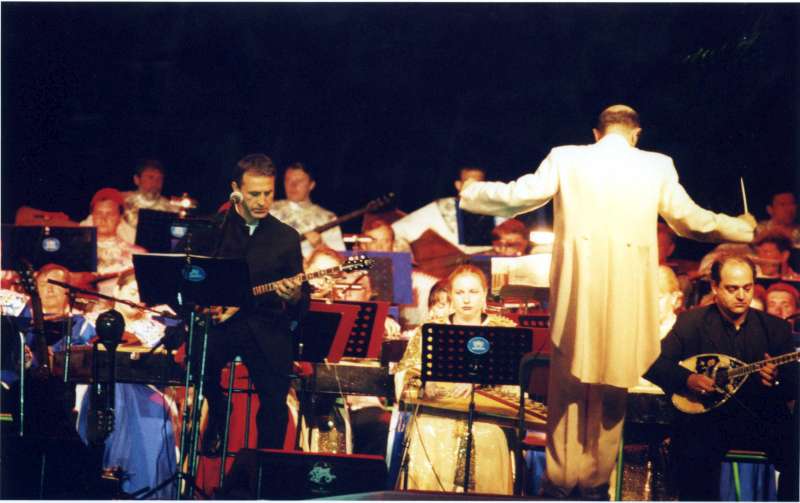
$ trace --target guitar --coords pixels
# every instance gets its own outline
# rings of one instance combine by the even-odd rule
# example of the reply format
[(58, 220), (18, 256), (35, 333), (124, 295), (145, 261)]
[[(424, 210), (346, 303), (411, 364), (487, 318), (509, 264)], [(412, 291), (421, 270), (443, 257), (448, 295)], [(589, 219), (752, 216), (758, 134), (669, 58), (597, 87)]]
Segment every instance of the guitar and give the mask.
[(344, 215), (319, 226), (301, 235), (301, 241), (308, 239), (305, 234), (312, 232), (320, 233), (356, 218), (368, 212), (374, 212), (390, 204), (394, 201), (395, 195), (394, 193), (390, 193), (379, 197), (371, 201), (364, 207)]
[(679, 410), (688, 414), (699, 414), (707, 412), (722, 405), (739, 390), (750, 374), (758, 372), (765, 366), (770, 364), (781, 365), (800, 360), (800, 351), (793, 352), (748, 364), (728, 355), (711, 353), (695, 355), (680, 362), (681, 366), (693, 372), (705, 375), (714, 380), (717, 391), (703, 395), (690, 391), (677, 392), (672, 395), (671, 399), (674, 406)]
[[(300, 273), (294, 276), (255, 286), (251, 289), (253, 296), (259, 296), (276, 291), (279, 285), (285, 282), (292, 281), (298, 281), (304, 283), (314, 279), (321, 278), (337, 274), (370, 269), (374, 265), (374, 260), (363, 255), (355, 256), (355, 255), (348, 258), (345, 262), (338, 266), (309, 273)], [(223, 307), (221, 312), (214, 313), (213, 319), (216, 324), (220, 324), (225, 322), (238, 312), (240, 308), (236, 307)]]
[(34, 337), (32, 351), (38, 364), (31, 372), (34, 377), (41, 380), (47, 379), (50, 375), (50, 364), (48, 346), (45, 333), (44, 320), (41, 298), (36, 283), (35, 275), (32, 265), (26, 259), (21, 259), (17, 271), (19, 275), (19, 281), (26, 294), (29, 295), (32, 314), (32, 330)]

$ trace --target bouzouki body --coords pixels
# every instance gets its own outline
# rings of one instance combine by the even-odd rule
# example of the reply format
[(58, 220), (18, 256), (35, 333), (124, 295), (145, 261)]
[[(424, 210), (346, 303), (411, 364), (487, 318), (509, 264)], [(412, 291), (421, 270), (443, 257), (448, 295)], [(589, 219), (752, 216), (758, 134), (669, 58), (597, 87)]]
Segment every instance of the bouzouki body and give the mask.
[(672, 394), (672, 401), (676, 408), (687, 414), (698, 414), (707, 412), (724, 404), (742, 385), (746, 380), (748, 376), (746, 375), (729, 380), (727, 374), (730, 369), (741, 367), (747, 364), (731, 356), (720, 354), (707, 353), (693, 356), (680, 362), (681, 366), (695, 373), (705, 375), (715, 381), (719, 391), (703, 395), (687, 390)]

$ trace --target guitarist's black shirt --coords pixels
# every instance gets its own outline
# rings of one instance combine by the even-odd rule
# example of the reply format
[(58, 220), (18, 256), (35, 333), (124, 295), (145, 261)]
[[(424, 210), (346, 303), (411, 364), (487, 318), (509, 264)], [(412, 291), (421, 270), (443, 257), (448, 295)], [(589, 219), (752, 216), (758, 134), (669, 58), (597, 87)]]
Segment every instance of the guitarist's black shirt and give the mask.
[[(661, 342), (661, 354), (644, 377), (662, 388), (668, 394), (685, 389), (687, 379), (691, 372), (677, 364), (682, 360), (701, 353), (716, 353), (728, 355), (749, 363), (765, 359), (764, 353), (775, 356), (794, 351), (790, 327), (786, 321), (761, 311), (750, 309), (744, 322), (737, 331), (733, 324), (723, 317), (716, 304), (693, 309), (679, 315), (671, 331)], [(745, 403), (748, 407), (766, 410), (783, 401), (797, 399), (798, 373), (797, 362), (780, 366), (778, 372), (779, 386), (769, 388), (762, 385), (757, 374), (751, 375), (736, 395), (737, 399)], [(732, 400), (723, 407), (729, 407), (738, 400)]]

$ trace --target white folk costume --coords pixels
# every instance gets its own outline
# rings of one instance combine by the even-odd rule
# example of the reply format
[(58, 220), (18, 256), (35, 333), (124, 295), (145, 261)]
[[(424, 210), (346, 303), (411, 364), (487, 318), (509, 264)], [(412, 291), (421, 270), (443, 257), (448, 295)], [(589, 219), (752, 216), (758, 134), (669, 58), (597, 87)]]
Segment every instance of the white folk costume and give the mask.
[[(337, 218), (336, 214), (310, 201), (296, 202), (285, 199), (275, 201), (270, 208), (270, 214), (282, 222), (292, 227), (302, 235)], [(346, 250), (340, 226), (336, 226), (320, 234), (325, 245), (334, 250), (342, 251)], [(301, 245), (303, 257), (308, 257), (313, 250), (308, 240), (302, 240)]]
[[(467, 415), (460, 418), (448, 417), (422, 412), (412, 419), (406, 432), (408, 440), (408, 489), (454, 492), (463, 492), (463, 487), (466, 453)], [(513, 469), (512, 454), (504, 431), (496, 424), (490, 421), (479, 419), (473, 422), (473, 450), (469, 492), (500, 494), (513, 494)], [(399, 364), (395, 379), (397, 387), (405, 397), (417, 397), (420, 389), (421, 349), (422, 330), (417, 328)], [(425, 398), (439, 397), (443, 398), (452, 397), (456, 388), (469, 385), (452, 383), (428, 383), (425, 388)], [(512, 320), (499, 316), (489, 315), (484, 322), (483, 326), (515, 326)], [(448, 317), (430, 321), (434, 323), (450, 324)]]
[(547, 477), (551, 485), (568, 492), (576, 486), (589, 492), (607, 482), (618, 446), (625, 409), (625, 389), (633, 386), (659, 355), (657, 221), (660, 214), (678, 235), (697, 239), (750, 242), (754, 230), (742, 220), (705, 210), (694, 203), (680, 183), (671, 157), (633, 148), (623, 136), (611, 132), (593, 145), (555, 147), (535, 172), (510, 183), (488, 182), (471, 184), (461, 195), (461, 205), (470, 212), (511, 217), (540, 207), (554, 199), (554, 239), (550, 281), (551, 338), (554, 347), (548, 401)]

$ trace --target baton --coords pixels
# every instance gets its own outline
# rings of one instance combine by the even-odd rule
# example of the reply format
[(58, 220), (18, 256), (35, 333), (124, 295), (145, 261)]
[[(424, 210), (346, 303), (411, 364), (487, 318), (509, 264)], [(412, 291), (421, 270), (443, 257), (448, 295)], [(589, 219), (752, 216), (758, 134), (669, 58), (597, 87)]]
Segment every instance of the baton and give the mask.
[(744, 211), (745, 215), (749, 213), (747, 199), (743, 177), (740, 177), (740, 184), (743, 201)]

